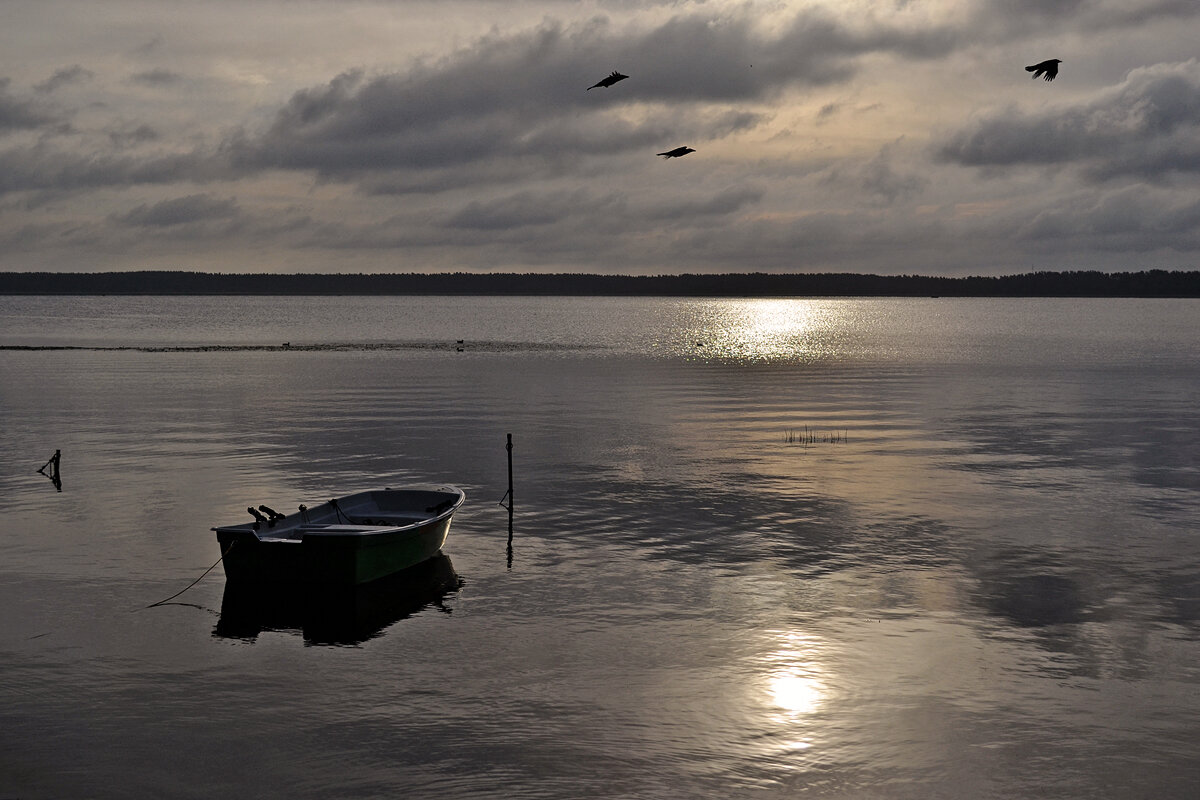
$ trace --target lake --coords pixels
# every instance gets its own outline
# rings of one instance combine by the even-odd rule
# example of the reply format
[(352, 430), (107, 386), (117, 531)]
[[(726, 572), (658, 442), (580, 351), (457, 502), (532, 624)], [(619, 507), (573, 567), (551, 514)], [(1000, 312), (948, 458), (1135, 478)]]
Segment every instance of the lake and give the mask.
[[(629, 798), (1194, 798), (1200, 785), (1200, 300), (782, 299), (435, 297), (0, 297), (0, 529), (0, 798), (248, 797)], [(409, 483), (456, 484), (468, 494), (428, 584), (344, 597), (241, 598), (224, 583), (213, 526), (249, 520), (247, 505), (291, 510), (354, 491)], [(513, 437), (514, 517), (505, 510), (508, 434)], [(60, 449), (61, 487), (37, 471)]]

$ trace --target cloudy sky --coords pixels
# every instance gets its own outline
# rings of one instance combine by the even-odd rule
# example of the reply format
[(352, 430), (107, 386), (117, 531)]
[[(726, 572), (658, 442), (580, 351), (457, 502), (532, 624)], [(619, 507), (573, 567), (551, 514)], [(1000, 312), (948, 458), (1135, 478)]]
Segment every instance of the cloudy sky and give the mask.
[[(137, 269), (274, 272), (565, 271), (624, 273), (836, 271), (965, 275), (1068, 269), (1200, 269), (1200, 3), (1195, 0), (822, 0), (766, 2), (404, 0), (11, 0), (0, 5), (0, 270), (91, 271)], [(1057, 81), (1031, 80), (1023, 66), (1049, 58), (1064, 60)], [(631, 76), (613, 87), (585, 90), (613, 69)], [(654, 155), (682, 144), (697, 152), (671, 161)]]

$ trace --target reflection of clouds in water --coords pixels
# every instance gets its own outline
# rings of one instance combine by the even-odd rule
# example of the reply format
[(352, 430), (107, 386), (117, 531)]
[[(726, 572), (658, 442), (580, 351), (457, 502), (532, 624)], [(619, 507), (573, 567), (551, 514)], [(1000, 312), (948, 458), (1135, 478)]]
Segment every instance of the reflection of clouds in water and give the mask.
[(1095, 562), (1081, 555), (1028, 546), (1020, 550), (1004, 549), (991, 552), (973, 568), (976, 584), (971, 597), (990, 619), (987, 627), (995, 636), (1012, 636), (1036, 649), (1027, 650), (1028, 665), (1045, 675), (1096, 678), (1115, 675), (1127, 679), (1143, 679), (1153, 660), (1147, 653), (1154, 637), (1153, 628), (1145, 624), (1147, 619), (1164, 620), (1164, 609), (1170, 598), (1151, 573), (1139, 571), (1134, 564), (1116, 565), (1103, 559)]
[(973, 569), (976, 581), (974, 600), (988, 614), (1018, 628), (1037, 629), (1056, 628), (1061, 635), (1079, 624), (1102, 616), (1105, 595), (1109, 591), (1097, 580), (1088, 581), (1081, 565), (1072, 563), (1060, 554), (1045, 548), (1027, 546), (1020, 549), (1001, 549), (992, 551)]
[(1200, 636), (1200, 575), (1192, 573), (1173, 572), (1167, 571), (1156, 578), (1156, 588), (1165, 601), (1160, 612), (1160, 619), (1166, 622), (1192, 628), (1192, 636)]
[(1125, 481), (1115, 486), (1146, 513), (1177, 512), (1200, 486), (1193, 456), (1200, 445), (1200, 413), (1186, 398), (1190, 397), (1196, 376), (1167, 372), (1154, 381), (1148, 381), (1146, 372), (1113, 367), (1105, 370), (1073, 367), (1045, 375), (1015, 375), (1000, 382), (989, 372), (965, 372), (955, 388), (958, 410), (936, 421), (939, 426), (962, 443), (956, 468), (1028, 486), (1044, 486), (1050, 482), (1072, 492), (1090, 491), (1099, 486), (1111, 493), (1115, 484), (1105, 477), (1116, 471)]
[(991, 575), (983, 583), (983, 601), (988, 611), (1002, 616), (1021, 627), (1039, 627), (1082, 622), (1088, 614), (1088, 603), (1078, 583), (1068, 576), (1044, 573), (1037, 574)]

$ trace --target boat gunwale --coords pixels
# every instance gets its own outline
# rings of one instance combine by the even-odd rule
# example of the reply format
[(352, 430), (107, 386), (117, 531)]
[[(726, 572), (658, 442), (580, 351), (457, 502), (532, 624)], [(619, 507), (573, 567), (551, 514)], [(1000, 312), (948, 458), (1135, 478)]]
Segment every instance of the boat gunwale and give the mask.
[[(465, 501), (465, 492), (456, 487), (448, 486), (438, 487), (420, 485), (393, 489), (389, 488), (361, 491), (336, 499), (340, 501), (377, 492), (429, 492), (456, 495), (450, 507), (436, 515), (403, 525), (376, 526), (354, 523), (330, 523), (326, 525), (304, 523), (293, 526), (263, 526), (259, 522), (239, 523), (234, 525), (214, 526), (210, 530), (219, 534), (251, 534), (261, 542), (302, 542), (307, 536), (323, 539), (368, 539), (388, 534), (415, 532), (421, 528), (432, 525), (452, 516)], [(321, 528), (340, 527), (344, 530), (328, 531)], [(295, 535), (282, 536), (269, 534), (284, 532)], [(287, 516), (296, 517), (298, 512)]]

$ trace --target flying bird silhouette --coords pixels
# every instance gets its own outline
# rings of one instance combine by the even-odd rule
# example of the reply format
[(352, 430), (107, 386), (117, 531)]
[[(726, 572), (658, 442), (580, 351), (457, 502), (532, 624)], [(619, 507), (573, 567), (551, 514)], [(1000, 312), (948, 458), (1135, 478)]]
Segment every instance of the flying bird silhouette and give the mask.
[(688, 146), (681, 146), (668, 151), (656, 154), (667, 159), (681, 157), (696, 151)]
[(1050, 59), (1037, 64), (1025, 67), (1026, 71), (1034, 73), (1031, 78), (1035, 79), (1045, 74), (1044, 81), (1052, 81), (1056, 78), (1059, 69), (1058, 65), (1063, 62), (1058, 59)]
[(611, 86), (620, 81), (630, 77), (614, 70), (610, 75), (604, 78), (592, 86), (588, 87), (588, 89), (601, 87), (606, 88)]

